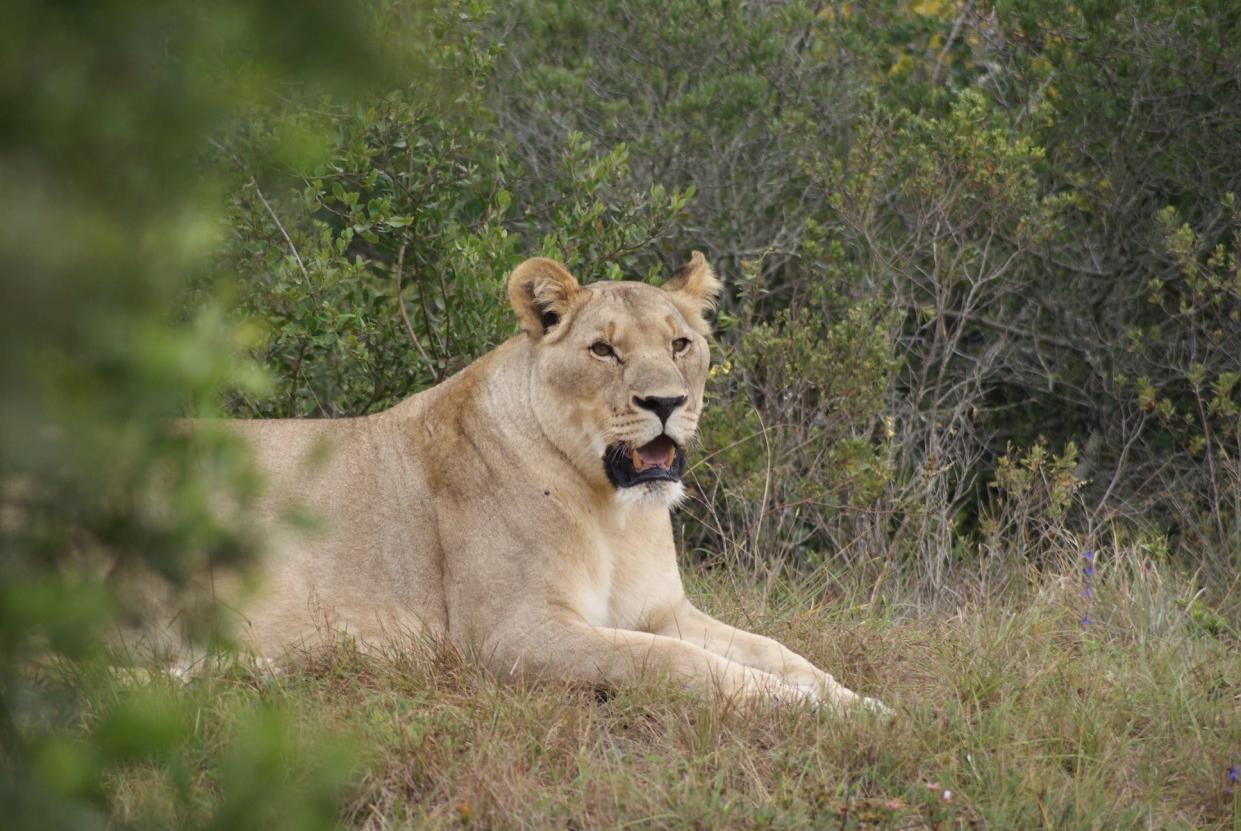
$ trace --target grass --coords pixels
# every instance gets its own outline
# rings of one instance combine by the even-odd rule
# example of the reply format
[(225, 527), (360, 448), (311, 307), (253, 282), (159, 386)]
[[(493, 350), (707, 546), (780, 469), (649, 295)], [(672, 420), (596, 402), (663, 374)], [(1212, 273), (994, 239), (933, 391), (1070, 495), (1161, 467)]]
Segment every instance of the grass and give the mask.
[[(351, 772), (337, 804), (342, 825), (354, 828), (607, 828), (637, 826), (689, 828), (1241, 828), (1241, 806), (1226, 789), (1226, 770), (1241, 761), (1241, 671), (1237, 632), (1221, 618), (1194, 613), (1191, 583), (1141, 561), (1121, 566), (1102, 557), (1089, 600), (1083, 597), (1081, 570), (1067, 564), (1060, 574), (1043, 574), (1001, 601), (981, 596), (937, 605), (865, 604), (871, 588), (851, 592), (846, 578), (828, 601), (806, 581), (771, 584), (715, 572), (690, 574), (691, 592), (703, 607), (728, 620), (781, 639), (857, 690), (883, 698), (901, 713), (894, 723), (839, 718), (801, 706), (769, 708), (705, 701), (672, 691), (660, 678), (606, 695), (576, 687), (497, 682), (447, 653), (364, 656), (346, 646), (309, 656), (279, 676), (234, 670), (199, 679), (181, 691), (199, 710), (187, 752), (189, 789), (205, 795), (220, 786), (222, 749), (255, 712), (275, 705), (287, 711), (303, 748), (330, 734), (352, 749)], [(136, 763), (114, 783), (117, 819), (154, 825), (177, 825), (164, 769)]]

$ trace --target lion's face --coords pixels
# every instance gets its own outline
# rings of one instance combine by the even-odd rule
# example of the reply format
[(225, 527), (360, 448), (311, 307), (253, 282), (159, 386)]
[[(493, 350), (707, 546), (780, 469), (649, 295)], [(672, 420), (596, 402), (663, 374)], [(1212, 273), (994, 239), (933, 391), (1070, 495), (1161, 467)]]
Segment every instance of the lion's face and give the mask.
[(603, 282), (580, 288), (560, 266), (549, 260), (530, 260), (514, 272), (509, 291), (526, 332), (534, 339), (536, 411), (545, 431), (590, 481), (612, 488), (623, 502), (674, 502), (683, 492), (681, 478), (685, 469), (685, 449), (694, 436), (701, 410), (710, 355), (702, 313), (718, 290), (718, 283), (702, 256), (698, 255), (662, 288), (631, 282)]
[(580, 307), (553, 327), (538, 347), (540, 379), (554, 392), (559, 408), (589, 436), (596, 465), (616, 489), (640, 489), (634, 493), (669, 493), (677, 491), (684, 468), (684, 448), (694, 434), (702, 404), (703, 387), (709, 362), (708, 341), (691, 327), (662, 290), (636, 283), (607, 283), (586, 287)]

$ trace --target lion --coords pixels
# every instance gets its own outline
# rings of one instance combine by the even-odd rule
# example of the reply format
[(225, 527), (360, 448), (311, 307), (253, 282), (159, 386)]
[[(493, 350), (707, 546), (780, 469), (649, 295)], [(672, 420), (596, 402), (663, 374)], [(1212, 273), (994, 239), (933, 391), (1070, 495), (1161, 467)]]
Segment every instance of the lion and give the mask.
[[(243, 641), (261, 657), (274, 658), (331, 632), (348, 634), (359, 644), (380, 644), (411, 635), (448, 643), (501, 676), (519, 674), (615, 688), (652, 669), (693, 691), (759, 700), (823, 702), (842, 710), (858, 703), (883, 713), (882, 703), (859, 696), (778, 641), (722, 623), (695, 607), (685, 596), (677, 563), (670, 511), (683, 496), (686, 453), (699, 421), (710, 360), (706, 316), (715, 303), (721, 284), (701, 252), (694, 252), (688, 264), (659, 287), (637, 282), (601, 282), (581, 286), (559, 262), (536, 256), (511, 272), (507, 294), (521, 331), (455, 375), (377, 415), (333, 420), (238, 420), (224, 423), (247, 444), (269, 485), (258, 511), (271, 536), (256, 590), (240, 608)], [(315, 514), (323, 528), (315, 535), (297, 534), (281, 521), (296, 505)]]

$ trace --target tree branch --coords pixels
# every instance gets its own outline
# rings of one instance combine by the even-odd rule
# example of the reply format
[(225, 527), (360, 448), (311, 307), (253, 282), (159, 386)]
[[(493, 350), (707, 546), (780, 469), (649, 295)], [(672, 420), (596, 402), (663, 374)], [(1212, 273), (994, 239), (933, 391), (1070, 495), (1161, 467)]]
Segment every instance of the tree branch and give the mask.
[(407, 311), (403, 297), (403, 267), (407, 244), (402, 244), (399, 250), (394, 277), (396, 295), (401, 316), (407, 333), (412, 343), (419, 353), (428, 367), (435, 382), (439, 384), (440, 378), (435, 365), (424, 349), (413, 327)]

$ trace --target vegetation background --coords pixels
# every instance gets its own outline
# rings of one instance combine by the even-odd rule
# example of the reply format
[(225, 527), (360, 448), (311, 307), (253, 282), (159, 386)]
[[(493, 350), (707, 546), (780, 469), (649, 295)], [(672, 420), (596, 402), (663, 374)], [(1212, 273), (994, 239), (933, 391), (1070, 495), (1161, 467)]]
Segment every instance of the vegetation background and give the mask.
[[(105, 0), (87, 5), (16, 2), (0, 35), (0, 253), (0, 810), (11, 827), (310, 827), (491, 826), (1241, 828), (1234, 788), (1241, 759), (1241, 205), (1241, 7), (1233, 2), (995, 0), (466, 2), (223, 0), (150, 4)], [(531, 254), (561, 258), (580, 279), (660, 279), (699, 248), (725, 277), (708, 411), (678, 527), (694, 596), (722, 616), (778, 637), (903, 714), (895, 725), (856, 723), (809, 711), (760, 712), (672, 696), (657, 683), (600, 701), (588, 690), (499, 686), (445, 654), (360, 658), (345, 644), (272, 677), (238, 661), (184, 684), (122, 671), (109, 634), (150, 611), (116, 589), (110, 575), (151, 567), (188, 590), (209, 567), (250, 562), (263, 542), (243, 519), (225, 525), (209, 510), (208, 495), (230, 487), (244, 502), (261, 486), (237, 448), (218, 438), (193, 447), (166, 427), (176, 415), (341, 416), (375, 412), (453, 373), (515, 332), (501, 289), (508, 270)], [(207, 643), (222, 638), (208, 605), (186, 619)]]

